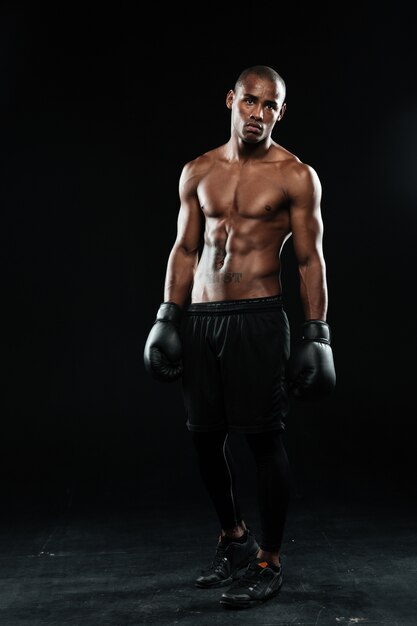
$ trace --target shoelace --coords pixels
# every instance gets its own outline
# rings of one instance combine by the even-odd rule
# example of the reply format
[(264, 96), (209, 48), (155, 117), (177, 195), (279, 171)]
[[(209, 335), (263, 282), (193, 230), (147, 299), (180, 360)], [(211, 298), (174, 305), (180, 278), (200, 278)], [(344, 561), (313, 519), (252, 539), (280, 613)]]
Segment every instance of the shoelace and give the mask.
[(225, 551), (227, 546), (221, 543), (219, 543), (214, 557), (210, 567), (210, 569), (216, 570), (222, 563), (224, 557)]
[(259, 581), (259, 576), (261, 568), (256, 562), (249, 565), (249, 566), (245, 572), (237, 581), (237, 586), (241, 587), (245, 587), (249, 584), (254, 587)]

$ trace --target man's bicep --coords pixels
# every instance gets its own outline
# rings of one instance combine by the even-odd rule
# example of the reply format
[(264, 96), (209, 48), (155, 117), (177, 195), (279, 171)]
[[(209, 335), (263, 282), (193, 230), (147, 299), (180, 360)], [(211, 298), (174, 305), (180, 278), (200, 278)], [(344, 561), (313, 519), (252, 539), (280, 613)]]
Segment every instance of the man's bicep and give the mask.
[(177, 221), (177, 229), (176, 246), (180, 247), (188, 253), (191, 253), (197, 251), (200, 243), (202, 223), (202, 214), (199, 202), (197, 196), (191, 196), (189, 197), (183, 197), (182, 199)]
[(317, 176), (314, 171), (309, 168), (298, 185), (291, 199), (290, 211), (291, 227), (294, 249), (299, 262), (306, 262), (313, 255), (321, 254), (322, 250), (322, 246), (323, 224), (321, 212), (321, 187)]
[(300, 263), (307, 262), (313, 256), (322, 253), (322, 234), (323, 230), (321, 216), (316, 212), (307, 214), (302, 211), (294, 213), (291, 223), (292, 229), (292, 237), (294, 249), (297, 258)]

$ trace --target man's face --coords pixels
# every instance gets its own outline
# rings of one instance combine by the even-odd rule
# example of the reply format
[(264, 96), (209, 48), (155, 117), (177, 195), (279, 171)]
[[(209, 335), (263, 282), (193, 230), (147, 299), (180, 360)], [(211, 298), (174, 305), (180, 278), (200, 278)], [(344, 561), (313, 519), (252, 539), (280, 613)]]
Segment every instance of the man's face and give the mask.
[(271, 135), (275, 123), (282, 118), (285, 110), (285, 105), (284, 101), (285, 95), (283, 86), (279, 83), (262, 78), (256, 75), (250, 75), (237, 87), (236, 91), (230, 90), (227, 96), (226, 103), (232, 112), (232, 130), (244, 141), (248, 143), (257, 143)]

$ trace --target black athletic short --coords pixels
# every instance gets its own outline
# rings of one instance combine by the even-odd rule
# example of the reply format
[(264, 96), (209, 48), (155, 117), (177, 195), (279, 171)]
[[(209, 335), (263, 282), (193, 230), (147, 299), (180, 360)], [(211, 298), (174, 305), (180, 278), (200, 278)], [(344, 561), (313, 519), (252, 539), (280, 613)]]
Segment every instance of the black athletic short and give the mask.
[(184, 367), (182, 386), (188, 429), (192, 431), (212, 431), (225, 428), (232, 431), (255, 433), (285, 428), (285, 420), (288, 410), (288, 399), (284, 375), (286, 361), (289, 357), (290, 341), (290, 330), (287, 316), (284, 310), (281, 295), (249, 299), (195, 303), (189, 305), (182, 325), (183, 357)]

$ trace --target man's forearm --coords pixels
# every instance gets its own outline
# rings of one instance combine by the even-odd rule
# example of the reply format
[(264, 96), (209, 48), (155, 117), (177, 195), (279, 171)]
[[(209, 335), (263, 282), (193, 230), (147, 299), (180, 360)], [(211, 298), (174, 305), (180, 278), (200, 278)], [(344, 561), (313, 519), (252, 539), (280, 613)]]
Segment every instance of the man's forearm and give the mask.
[(183, 306), (187, 299), (193, 284), (195, 270), (197, 265), (198, 257), (198, 251), (189, 253), (182, 248), (174, 248), (171, 252), (168, 261), (164, 289), (164, 302), (174, 302), (180, 306)]
[(314, 319), (326, 320), (328, 303), (328, 296), (326, 278), (325, 267), (323, 262), (316, 261), (299, 266), (300, 284), (300, 296), (303, 308), (305, 320)]

